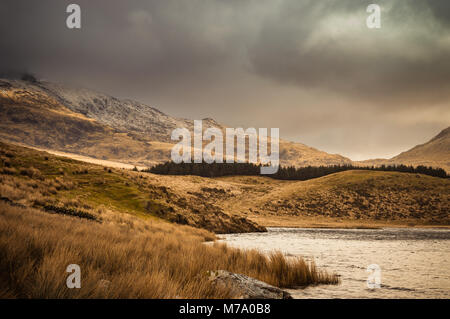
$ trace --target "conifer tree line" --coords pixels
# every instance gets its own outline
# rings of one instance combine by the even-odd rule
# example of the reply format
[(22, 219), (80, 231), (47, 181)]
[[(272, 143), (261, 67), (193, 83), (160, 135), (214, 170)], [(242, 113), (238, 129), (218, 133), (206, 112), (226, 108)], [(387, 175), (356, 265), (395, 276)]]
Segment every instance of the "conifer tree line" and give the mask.
[[(280, 167), (277, 173), (266, 176), (276, 179), (287, 180), (308, 180), (339, 172), (351, 170), (391, 171), (398, 172), (422, 174), (436, 177), (445, 178), (449, 177), (444, 169), (422, 166), (413, 167), (401, 164), (398, 165), (365, 166), (365, 167), (349, 165), (318, 166), (296, 167), (291, 166), (287, 167)], [(200, 163), (181, 163), (177, 164), (171, 161), (156, 165), (148, 169), (142, 171), (164, 175), (193, 175), (205, 177), (214, 177), (240, 175), (251, 176), (256, 176), (260, 175), (260, 164), (246, 163), (213, 163), (209, 164), (204, 162)]]

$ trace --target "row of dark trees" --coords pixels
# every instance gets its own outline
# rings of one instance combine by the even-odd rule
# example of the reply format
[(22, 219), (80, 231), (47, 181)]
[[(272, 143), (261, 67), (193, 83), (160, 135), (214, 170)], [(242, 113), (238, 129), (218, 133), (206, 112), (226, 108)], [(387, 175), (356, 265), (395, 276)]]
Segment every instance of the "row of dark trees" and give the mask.
[[(331, 166), (310, 166), (297, 168), (292, 166), (288, 167), (280, 167), (277, 173), (266, 176), (276, 179), (289, 180), (306, 180), (320, 177), (338, 172), (350, 170), (394, 171), (399, 172), (422, 174), (442, 178), (448, 178), (446, 171), (440, 168), (435, 168), (423, 166), (390, 165), (370, 166), (363, 167), (350, 165), (335, 165)], [(260, 175), (260, 171), (261, 165), (249, 163), (183, 163), (177, 164), (170, 161), (152, 167), (144, 172), (148, 172), (165, 175), (193, 175), (205, 177), (209, 177), (232, 176), (236, 175), (255, 176)]]

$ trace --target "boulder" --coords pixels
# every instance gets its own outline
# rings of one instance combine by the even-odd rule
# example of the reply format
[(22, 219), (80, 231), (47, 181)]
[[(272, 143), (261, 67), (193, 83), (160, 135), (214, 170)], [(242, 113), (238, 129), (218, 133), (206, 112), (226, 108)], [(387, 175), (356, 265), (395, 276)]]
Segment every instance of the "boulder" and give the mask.
[(231, 294), (234, 298), (241, 299), (292, 299), (291, 295), (286, 291), (245, 275), (233, 273), (224, 270), (209, 271), (209, 280), (215, 285), (222, 287), (226, 287), (231, 290)]

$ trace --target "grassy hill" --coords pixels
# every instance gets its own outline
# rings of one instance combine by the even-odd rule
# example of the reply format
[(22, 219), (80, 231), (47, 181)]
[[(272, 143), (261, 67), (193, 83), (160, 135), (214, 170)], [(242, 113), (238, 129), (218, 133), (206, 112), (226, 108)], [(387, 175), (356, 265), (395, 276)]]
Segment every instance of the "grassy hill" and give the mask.
[(264, 219), (269, 220), (274, 216), (285, 218), (290, 216), (293, 221), (309, 220), (311, 224), (319, 224), (326, 221), (339, 224), (356, 225), (450, 225), (450, 180), (416, 174), (389, 172), (357, 171), (347, 171), (307, 181), (290, 183), (254, 200), (254, 204), (249, 216), (254, 216), (259, 223)]
[(79, 209), (95, 215), (105, 209), (112, 210), (152, 219), (162, 219), (172, 222), (203, 228), (218, 233), (231, 232), (261, 231), (265, 229), (257, 225), (310, 226), (333, 225), (337, 226), (410, 225), (450, 225), (450, 180), (417, 174), (390, 172), (364, 171), (348, 171), (306, 181), (282, 181), (260, 176), (249, 177), (239, 176), (216, 178), (205, 178), (197, 176), (176, 176), (158, 175), (85, 163), (9, 144), (0, 144), (0, 165), (2, 184), (0, 188), (0, 196), (16, 203), (30, 207), (42, 208), (49, 205), (71, 209)]
[(113, 169), (91, 164), (80, 162), (67, 158), (54, 156), (46, 153), (15, 146), (0, 143), (0, 177), (2, 182), (0, 186), (0, 197), (5, 201), (10, 201), (27, 207), (44, 208), (48, 206), (61, 207), (83, 211), (95, 215), (99, 215), (103, 209), (107, 209), (151, 219), (161, 218), (170, 221), (206, 229), (218, 233), (222, 233), (254, 231), (264, 231), (264, 228), (257, 225), (242, 217), (225, 213), (221, 208), (215, 205), (198, 202), (187, 201), (166, 187), (164, 181), (154, 176), (122, 169)]

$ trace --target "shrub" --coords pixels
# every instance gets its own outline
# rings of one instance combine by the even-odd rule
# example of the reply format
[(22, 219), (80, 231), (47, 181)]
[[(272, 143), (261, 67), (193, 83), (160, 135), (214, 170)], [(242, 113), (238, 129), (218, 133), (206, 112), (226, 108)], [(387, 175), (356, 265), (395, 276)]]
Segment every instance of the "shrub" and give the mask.
[(11, 167), (5, 167), (2, 169), (2, 173), (5, 174), (9, 175), (13, 175), (17, 174), (17, 170), (15, 168)]
[(90, 220), (94, 220), (98, 221), (98, 219), (93, 215), (89, 213), (80, 210), (69, 208), (64, 207), (60, 207), (53, 205), (45, 205), (44, 208), (45, 211), (65, 215), (73, 216), (81, 218), (89, 219)]
[(30, 168), (24, 168), (20, 169), (20, 174), (26, 176), (30, 177), (31, 178), (42, 179), (42, 175), (40, 171), (40, 170), (37, 169), (33, 167), (28, 167)]

